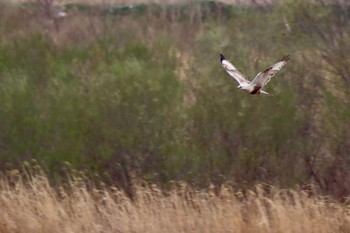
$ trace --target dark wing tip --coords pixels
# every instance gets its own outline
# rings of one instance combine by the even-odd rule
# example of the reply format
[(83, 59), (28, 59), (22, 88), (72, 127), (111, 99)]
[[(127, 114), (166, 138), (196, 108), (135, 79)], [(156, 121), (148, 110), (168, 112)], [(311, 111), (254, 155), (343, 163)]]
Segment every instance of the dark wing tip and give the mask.
[(226, 59), (222, 53), (220, 53), (220, 62), (222, 63), (223, 60), (227, 60)]
[(281, 61), (289, 62), (287, 61), (291, 60), (290, 55), (288, 54), (286, 55), (285, 55), (281, 58), (280, 62)]

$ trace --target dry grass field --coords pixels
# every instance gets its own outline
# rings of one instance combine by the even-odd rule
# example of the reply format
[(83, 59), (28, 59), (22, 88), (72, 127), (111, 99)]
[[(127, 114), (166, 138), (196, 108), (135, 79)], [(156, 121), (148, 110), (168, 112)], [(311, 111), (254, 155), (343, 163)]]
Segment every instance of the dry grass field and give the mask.
[(217, 194), (209, 190), (204, 191), (197, 191), (185, 185), (177, 184), (171, 189), (165, 192), (152, 185), (134, 185), (135, 197), (132, 202), (123, 192), (116, 188), (108, 187), (98, 189), (88, 188), (84, 182), (71, 182), (70, 185), (53, 189), (44, 175), (31, 176), (30, 182), (24, 182), (22, 178), (16, 175), (10, 177), (2, 178), (0, 182), (0, 232), (4, 233), (11, 232), (25, 233), (56, 232), (124, 232), (141, 232), (212, 232), (219, 233), (240, 232), (244, 233), (255, 232), (286, 232), (350, 232), (350, 219), (349, 206), (318, 197), (310, 197), (303, 191), (280, 190), (269, 187), (269, 192), (266, 191), (266, 187), (259, 185), (252, 191), (244, 194), (223, 186)]

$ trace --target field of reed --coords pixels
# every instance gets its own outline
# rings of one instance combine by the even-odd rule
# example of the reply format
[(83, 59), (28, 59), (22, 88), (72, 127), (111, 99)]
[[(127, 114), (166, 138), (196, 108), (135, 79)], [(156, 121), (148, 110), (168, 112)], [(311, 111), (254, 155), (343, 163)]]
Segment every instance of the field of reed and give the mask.
[(19, 175), (15, 170), (8, 174), (0, 179), (0, 233), (38, 233), (45, 232), (56, 233), (60, 232), (71, 233), (91, 232), (117, 233), (171, 232), (256, 233), (298, 233), (302, 232), (327, 233), (346, 233), (350, 231), (350, 207), (348, 203), (340, 203), (325, 197), (312, 196), (308, 192), (276, 188), (261, 184), (255, 186), (252, 190), (243, 192), (224, 185), (215, 190), (210, 187), (206, 189), (199, 190), (182, 183), (172, 183), (172, 187), (165, 191), (160, 189), (155, 185), (136, 182), (133, 186), (134, 196), (131, 200), (123, 191), (115, 187), (101, 185), (97, 188), (88, 183), (78, 179), (71, 178), (68, 184), (52, 187), (44, 174), (31, 174)]

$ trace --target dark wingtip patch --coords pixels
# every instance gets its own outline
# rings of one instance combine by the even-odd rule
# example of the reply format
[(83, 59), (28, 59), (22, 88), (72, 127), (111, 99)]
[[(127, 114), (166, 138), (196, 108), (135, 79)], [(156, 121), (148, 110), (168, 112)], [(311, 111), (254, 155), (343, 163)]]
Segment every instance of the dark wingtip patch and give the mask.
[(281, 61), (286, 61), (287, 63), (290, 59), (291, 61), (291, 58), (289, 54), (285, 55), (281, 58)]
[(223, 60), (227, 60), (226, 59), (222, 53), (220, 53), (220, 62), (222, 63)]

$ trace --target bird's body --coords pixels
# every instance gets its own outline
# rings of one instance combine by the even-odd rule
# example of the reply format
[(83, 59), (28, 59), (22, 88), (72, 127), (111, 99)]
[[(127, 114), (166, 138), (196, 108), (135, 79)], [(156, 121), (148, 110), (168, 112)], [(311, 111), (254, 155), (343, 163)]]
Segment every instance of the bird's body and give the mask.
[(283, 57), (277, 62), (273, 65), (261, 72), (257, 74), (253, 80), (249, 81), (223, 56), (225, 55), (220, 54), (220, 59), (221, 63), (224, 68), (239, 84), (238, 88), (241, 89), (245, 90), (251, 94), (258, 94), (262, 93), (263, 94), (270, 95), (270, 94), (262, 90), (263, 88), (278, 71), (290, 60), (289, 54)]

